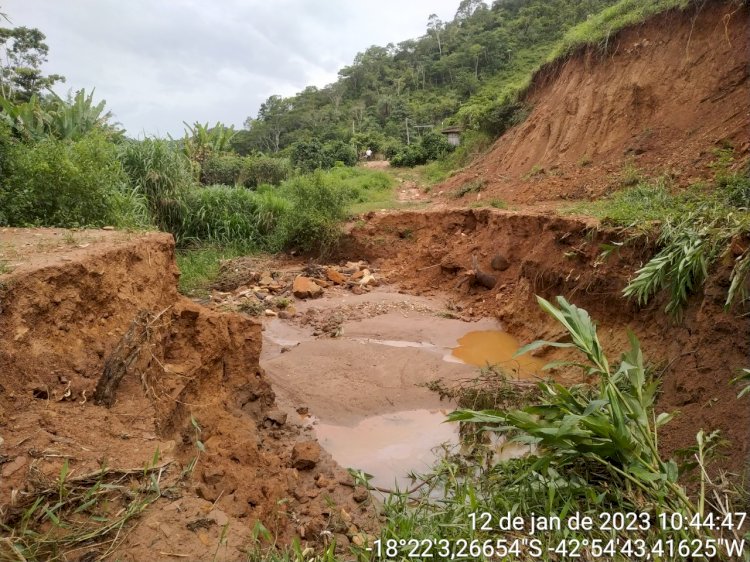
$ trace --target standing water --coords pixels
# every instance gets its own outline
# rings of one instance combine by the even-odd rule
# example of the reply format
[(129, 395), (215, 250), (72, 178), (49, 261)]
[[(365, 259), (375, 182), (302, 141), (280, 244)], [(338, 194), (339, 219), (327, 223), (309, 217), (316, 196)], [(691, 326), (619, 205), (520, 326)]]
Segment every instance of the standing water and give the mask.
[(519, 348), (519, 343), (517, 339), (506, 332), (495, 330), (472, 331), (458, 339), (458, 346), (452, 350), (452, 356), (467, 364), (483, 367), (497, 365), (506, 372), (515, 374), (522, 378), (529, 378), (536, 374), (540, 373), (547, 361), (525, 354), (514, 357)]
[(321, 423), (315, 426), (317, 436), (322, 446), (329, 451), (335, 460), (344, 467), (360, 469), (374, 476), (371, 481), (373, 485), (394, 489), (397, 485), (402, 491), (412, 486), (412, 482), (408, 477), (409, 472), (427, 472), (437, 456), (432, 449), (446, 442), (454, 444), (458, 441), (458, 425), (453, 423), (445, 423), (446, 413), (439, 410), (409, 410), (368, 417), (351, 427)]

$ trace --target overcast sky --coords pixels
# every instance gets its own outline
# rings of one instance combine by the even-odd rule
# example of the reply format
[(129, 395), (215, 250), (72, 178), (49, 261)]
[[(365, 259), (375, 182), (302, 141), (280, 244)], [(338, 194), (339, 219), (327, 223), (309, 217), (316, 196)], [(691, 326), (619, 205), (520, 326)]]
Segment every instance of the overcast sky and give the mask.
[(424, 35), (429, 14), (436, 13), (443, 20), (451, 20), (460, 0), (378, 0), (370, 2), (343, 0), (0, 0), (0, 10), (9, 16), (14, 26), (38, 27), (46, 35), (50, 50), (45, 72), (64, 74), (68, 82), (55, 88), (62, 95), (69, 89), (96, 87), (96, 99), (106, 99), (108, 107), (131, 136), (181, 134), (183, 121), (222, 122), (241, 127), (246, 117), (256, 115), (260, 103), (273, 94), (291, 95), (309, 85), (321, 87), (336, 80), (338, 68), (350, 64), (357, 53), (374, 44), (382, 45)]

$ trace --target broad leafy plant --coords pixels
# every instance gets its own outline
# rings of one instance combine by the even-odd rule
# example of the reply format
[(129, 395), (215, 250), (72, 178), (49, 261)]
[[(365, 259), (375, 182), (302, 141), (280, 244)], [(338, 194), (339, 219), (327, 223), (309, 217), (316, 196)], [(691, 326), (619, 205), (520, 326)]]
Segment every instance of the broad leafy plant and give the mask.
[(557, 306), (537, 296), (541, 308), (563, 325), (572, 338), (568, 343), (538, 341), (521, 348), (520, 354), (545, 346), (572, 348), (582, 353), (587, 361), (581, 364), (588, 375), (598, 377), (598, 385), (590, 392), (582, 392), (551, 382), (540, 382), (541, 396), (539, 404), (516, 410), (457, 411), (448, 417), (454, 421), (489, 424), (490, 430), (513, 435), (516, 441), (535, 444), (540, 452), (536, 466), (565, 466), (581, 460), (592, 462), (605, 470), (613, 480), (669, 510), (692, 514), (696, 509), (678, 482), (678, 465), (672, 460), (663, 461), (658, 452), (657, 430), (672, 418), (672, 414), (662, 413), (655, 417), (653, 410), (656, 385), (647, 375), (638, 339), (630, 333), (630, 349), (624, 354), (616, 368), (610, 365), (597, 336), (596, 327), (586, 311), (575, 306), (562, 297), (557, 297)]

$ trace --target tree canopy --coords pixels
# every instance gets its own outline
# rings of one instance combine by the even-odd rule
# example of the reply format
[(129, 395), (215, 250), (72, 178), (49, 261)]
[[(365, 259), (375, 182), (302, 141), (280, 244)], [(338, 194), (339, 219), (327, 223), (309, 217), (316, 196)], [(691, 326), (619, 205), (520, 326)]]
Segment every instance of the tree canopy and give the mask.
[(247, 119), (245, 129), (233, 141), (237, 150), (244, 153), (256, 151), (275, 153), (313, 138), (324, 142), (366, 137), (376, 144), (412, 140), (429, 127), (458, 123), (494, 134), (501, 133), (513, 110), (498, 93), (498, 85), (520, 81), (539, 65), (568, 29), (616, 2), (612, 0), (497, 0), (491, 5), (480, 0), (461, 0), (453, 19), (445, 23), (435, 14), (428, 15), (424, 36), (384, 46), (372, 46), (355, 56), (353, 63), (340, 69), (338, 81), (323, 88), (310, 87), (289, 98), (270, 96), (255, 116)]
[(38, 28), (16, 27), (14, 28), (0, 28), (0, 96), (6, 99), (12, 99), (20, 101), (28, 101), (35, 95), (39, 95), (54, 84), (66, 80), (63, 76), (56, 74), (44, 75), (40, 67), (46, 62), (49, 48), (45, 41), (46, 37)]

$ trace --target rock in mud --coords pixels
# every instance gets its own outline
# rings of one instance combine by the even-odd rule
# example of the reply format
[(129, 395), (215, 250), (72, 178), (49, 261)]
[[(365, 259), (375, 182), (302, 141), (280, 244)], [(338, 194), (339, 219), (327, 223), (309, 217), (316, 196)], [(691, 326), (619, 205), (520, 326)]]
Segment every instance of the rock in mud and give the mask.
[(359, 286), (377, 285), (377, 281), (373, 275), (368, 273), (368, 274), (364, 275), (359, 281)]
[(310, 278), (302, 276), (297, 276), (293, 283), (293, 295), (298, 298), (302, 299), (311, 298), (316, 298), (322, 296), (323, 292), (323, 288), (321, 287)]
[(287, 420), (287, 414), (281, 410), (277, 409), (273, 409), (265, 415), (265, 420), (271, 422), (276, 425), (281, 426), (285, 424)]
[(370, 496), (369, 491), (365, 488), (360, 486), (356, 486), (354, 490), (353, 499), (358, 503), (362, 503), (367, 500)]
[(310, 470), (314, 468), (320, 459), (320, 447), (318, 443), (314, 441), (303, 441), (294, 445), (291, 458), (293, 467), (299, 470)]
[(345, 283), (346, 279), (342, 273), (331, 267), (326, 269), (326, 276), (329, 280), (335, 284), (340, 285)]
[(501, 254), (497, 254), (492, 258), (491, 265), (492, 269), (499, 271), (503, 271), (507, 270), (510, 264), (506, 257)]

